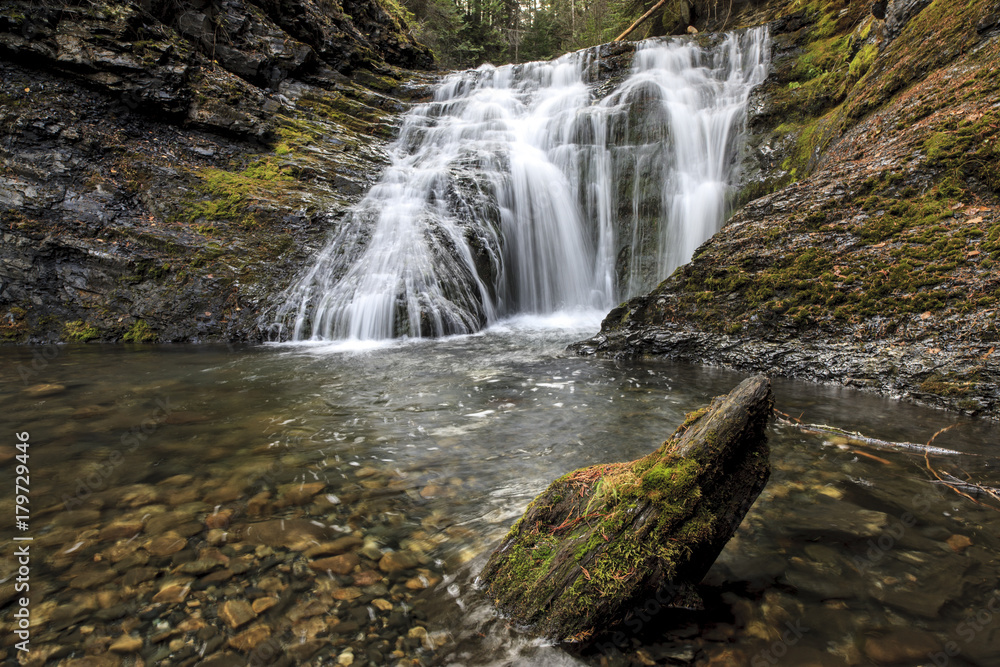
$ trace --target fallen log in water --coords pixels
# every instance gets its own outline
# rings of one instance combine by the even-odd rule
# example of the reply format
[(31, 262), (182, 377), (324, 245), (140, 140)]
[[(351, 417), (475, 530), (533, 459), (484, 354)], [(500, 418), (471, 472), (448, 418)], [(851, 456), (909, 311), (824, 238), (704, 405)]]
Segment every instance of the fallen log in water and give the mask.
[(653, 453), (635, 461), (581, 468), (556, 480), (532, 502), (487, 563), (479, 579), (500, 611), (539, 634), (563, 641), (584, 641), (622, 621), (630, 608), (665, 590), (678, 591), (701, 580), (734, 532), (766, 483), (770, 473), (765, 429), (774, 403), (767, 377), (754, 377), (743, 382), (727, 396), (715, 399), (709, 407), (690, 414), (676, 432)]

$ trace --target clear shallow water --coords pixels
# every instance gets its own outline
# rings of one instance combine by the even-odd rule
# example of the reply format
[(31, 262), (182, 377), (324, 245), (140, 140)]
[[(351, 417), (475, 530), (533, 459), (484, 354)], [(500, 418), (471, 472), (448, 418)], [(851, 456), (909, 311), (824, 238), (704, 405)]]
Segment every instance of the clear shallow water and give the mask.
[[(740, 373), (664, 362), (620, 362), (569, 356), (564, 345), (593, 332), (594, 318), (515, 321), (479, 335), (432, 341), (406, 341), (364, 352), (337, 352), (319, 344), (252, 348), (71, 346), (3, 349), (3, 431), (31, 433), (32, 583), (36, 646), (68, 647), (76, 657), (125, 632), (142, 637), (145, 664), (179, 664), (178, 651), (203, 649), (210, 641), (182, 624), (193, 616), (228, 640), (258, 623), (271, 633), (255, 652), (224, 643), (209, 649), (254, 659), (262, 648), (317, 642), (315, 664), (331, 664), (349, 646), (361, 665), (375, 646), (388, 665), (402, 657), (428, 664), (724, 664), (920, 664), (952, 642), (961, 652), (947, 664), (996, 664), (1000, 657), (1000, 618), (995, 618), (1000, 515), (931, 482), (922, 455), (879, 449), (775, 424), (772, 433), (772, 480), (704, 582), (705, 612), (666, 612), (652, 602), (614, 643), (576, 655), (531, 641), (496, 618), (472, 583), (486, 556), (533, 497), (558, 475), (589, 464), (636, 458), (656, 447), (692, 411), (741, 381)], [(833, 387), (775, 380), (777, 407), (784, 412), (889, 440), (925, 443), (936, 430), (959, 423), (933, 443), (964, 454), (932, 458), (935, 467), (995, 485), (1000, 479), (994, 458), (998, 426)], [(248, 525), (295, 518), (317, 521), (331, 538), (354, 533), (369, 550), (353, 573), (312, 577), (307, 558), (289, 544), (262, 545), (245, 536)], [(260, 613), (249, 626), (230, 629), (217, 611), (225, 601), (292, 594), (293, 600)], [(420, 564), (375, 584), (355, 575), (373, 571), (381, 551), (414, 553)], [(221, 549), (234, 561), (249, 559), (250, 569), (208, 586), (197, 566)], [(2, 621), (11, 623), (12, 522), (3, 522)], [(9, 445), (2, 464), (10, 482), (0, 487), (0, 509), (13, 519), (13, 462)], [(192, 588), (182, 603), (154, 603), (154, 596), (174, 580)], [(159, 555), (156, 537), (172, 531), (187, 540), (181, 553)], [(319, 599), (323, 614), (298, 618), (296, 603)], [(126, 603), (135, 623), (106, 611)], [(134, 568), (149, 570), (147, 581), (125, 580)], [(211, 514), (232, 511), (214, 534)], [(153, 554), (137, 565), (125, 551)], [(141, 532), (115, 529), (138, 518)], [(575, 323), (575, 330), (538, 327)]]

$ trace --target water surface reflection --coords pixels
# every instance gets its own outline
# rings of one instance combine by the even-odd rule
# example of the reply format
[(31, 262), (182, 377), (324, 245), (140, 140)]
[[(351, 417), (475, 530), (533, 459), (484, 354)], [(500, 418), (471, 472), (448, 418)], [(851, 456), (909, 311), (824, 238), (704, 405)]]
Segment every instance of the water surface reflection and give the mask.
[[(581, 466), (642, 456), (658, 445), (689, 412), (739, 383), (741, 373), (665, 362), (601, 360), (569, 356), (563, 347), (590, 331), (548, 329), (521, 322), (474, 336), (345, 352), (310, 346), (248, 348), (62, 346), (37, 363), (38, 349), (3, 348), (4, 432), (30, 431), (33, 664), (62, 663), (88, 655), (139, 656), (148, 664), (194, 664), (209, 658), (243, 664), (333, 664), (349, 655), (355, 664), (831, 664), (921, 664), (955, 641), (951, 665), (1000, 664), (1000, 622), (982, 622), (997, 589), (998, 514), (935, 483), (923, 457), (775, 424), (772, 433), (772, 480), (706, 579), (704, 612), (667, 612), (652, 603), (622, 635), (579, 655), (526, 638), (497, 619), (471, 583), (487, 554), (529, 502), (552, 478)], [(936, 468), (994, 485), (999, 479), (993, 455), (997, 426), (839, 388), (776, 379), (777, 408), (788, 414), (894, 441), (926, 442), (941, 427), (959, 423), (934, 443), (962, 453), (931, 459)], [(14, 610), (12, 530), (3, 526), (2, 622), (10, 627)], [(2, 485), (0, 509), (14, 515), (12, 484)], [(13, 636), (4, 632), (7, 660), (14, 660)], [(6, 448), (4, 469), (13, 470), (13, 450)]]

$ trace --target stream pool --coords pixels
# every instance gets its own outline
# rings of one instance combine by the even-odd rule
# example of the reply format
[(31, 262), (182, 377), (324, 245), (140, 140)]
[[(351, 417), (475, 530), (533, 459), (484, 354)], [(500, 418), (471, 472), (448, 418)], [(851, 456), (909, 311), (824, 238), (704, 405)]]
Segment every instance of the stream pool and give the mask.
[[(0, 349), (3, 434), (0, 522), (0, 656), (10, 664), (111, 665), (348, 665), (653, 665), (1000, 665), (1000, 514), (938, 483), (926, 466), (993, 486), (1000, 484), (996, 425), (837, 387), (774, 379), (777, 409), (810, 423), (829, 424), (888, 441), (927, 443), (938, 429), (954, 425), (932, 443), (953, 453), (930, 456), (776, 424), (771, 426), (772, 479), (701, 586), (704, 610), (664, 610), (652, 599), (619, 634), (583, 651), (569, 650), (534, 640), (496, 616), (473, 582), (486, 557), (531, 500), (555, 477), (585, 465), (638, 458), (655, 448), (693, 410), (733, 388), (744, 376), (737, 372), (659, 361), (617, 361), (571, 356), (564, 346), (594, 333), (598, 318), (516, 319), (477, 335), (358, 349), (315, 344), (259, 346), (70, 346)], [(29, 432), (29, 528), (15, 532), (15, 433)], [(15, 548), (30, 544), (30, 653), (18, 652), (15, 614), (21, 611)]]

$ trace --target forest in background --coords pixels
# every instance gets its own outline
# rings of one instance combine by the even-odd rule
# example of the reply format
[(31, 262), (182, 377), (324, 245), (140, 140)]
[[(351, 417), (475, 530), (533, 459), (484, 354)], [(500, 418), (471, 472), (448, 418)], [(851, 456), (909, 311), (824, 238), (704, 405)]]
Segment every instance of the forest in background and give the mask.
[[(418, 41), (431, 48), (441, 66), (450, 68), (473, 67), (488, 62), (496, 65), (549, 59), (571, 51), (612, 41), (648, 10), (657, 4), (656, 0), (402, 0), (402, 4), (411, 15), (409, 22)], [(692, 5), (686, 0), (670, 0), (643, 24), (639, 36), (645, 37), (683, 32), (692, 19)]]

